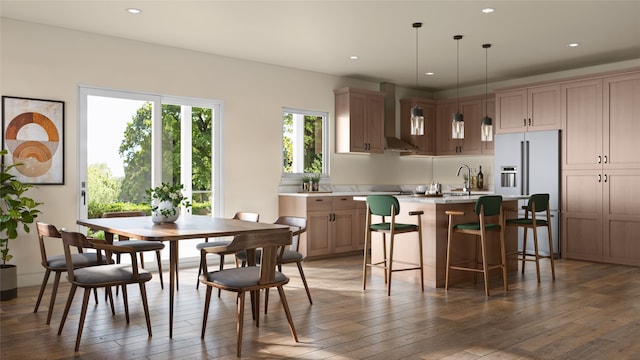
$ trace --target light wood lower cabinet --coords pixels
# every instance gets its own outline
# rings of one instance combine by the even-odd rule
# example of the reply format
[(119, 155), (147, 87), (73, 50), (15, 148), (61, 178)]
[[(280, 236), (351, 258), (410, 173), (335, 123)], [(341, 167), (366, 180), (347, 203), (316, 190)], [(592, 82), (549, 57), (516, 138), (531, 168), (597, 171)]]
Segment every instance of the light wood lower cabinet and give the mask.
[(640, 232), (640, 192), (635, 190), (640, 180), (640, 169), (596, 170), (572, 170), (563, 172), (563, 197), (562, 222), (563, 256), (567, 258), (630, 265), (640, 266), (640, 243), (638, 239)]
[(300, 239), (300, 252), (307, 257), (318, 257), (350, 252), (363, 249), (364, 239), (364, 202), (354, 201), (352, 196), (295, 196), (279, 195), (279, 216), (299, 216), (307, 218), (307, 231)]

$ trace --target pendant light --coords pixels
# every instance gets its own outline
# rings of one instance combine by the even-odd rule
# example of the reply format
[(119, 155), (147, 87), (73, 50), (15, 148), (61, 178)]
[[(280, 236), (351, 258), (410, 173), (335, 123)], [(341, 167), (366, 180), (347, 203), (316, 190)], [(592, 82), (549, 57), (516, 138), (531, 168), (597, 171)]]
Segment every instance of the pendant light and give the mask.
[[(485, 104), (485, 115), (481, 120), (481, 142), (488, 142), (493, 141), (493, 136), (492, 119), (488, 115), (488, 110)], [(485, 50), (485, 103), (487, 105), (488, 95), (488, 50), (491, 46), (491, 44), (483, 44), (482, 46)]]
[(463, 115), (460, 111), (459, 90), (459, 41), (464, 37), (461, 35), (456, 35), (452, 38), (457, 41), (457, 90), (458, 106), (457, 113), (453, 114), (452, 121), (452, 139), (464, 139), (464, 122)]
[[(424, 121), (423, 110), (417, 103), (411, 110), (411, 120), (410, 125), (411, 135), (424, 135)], [(422, 27), (422, 23), (417, 22), (412, 25), (416, 30), (416, 91), (418, 87), (418, 29)]]

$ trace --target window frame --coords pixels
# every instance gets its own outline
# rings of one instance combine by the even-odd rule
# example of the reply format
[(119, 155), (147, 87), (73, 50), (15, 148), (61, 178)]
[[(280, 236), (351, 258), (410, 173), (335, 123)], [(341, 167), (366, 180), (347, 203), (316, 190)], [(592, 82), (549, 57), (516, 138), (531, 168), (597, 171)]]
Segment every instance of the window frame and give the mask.
[[(289, 113), (314, 116), (322, 117), (322, 167), (321, 180), (329, 178), (329, 139), (329, 112), (327, 111), (308, 110), (304, 109), (287, 107), (283, 107), (281, 114), (281, 138), (280, 145), (282, 149), (284, 142), (284, 124), (283, 119), (285, 114)], [(281, 175), (283, 182), (298, 182), (306, 173), (285, 173), (281, 164)], [(282, 153), (280, 163), (283, 164), (284, 160), (284, 153)]]

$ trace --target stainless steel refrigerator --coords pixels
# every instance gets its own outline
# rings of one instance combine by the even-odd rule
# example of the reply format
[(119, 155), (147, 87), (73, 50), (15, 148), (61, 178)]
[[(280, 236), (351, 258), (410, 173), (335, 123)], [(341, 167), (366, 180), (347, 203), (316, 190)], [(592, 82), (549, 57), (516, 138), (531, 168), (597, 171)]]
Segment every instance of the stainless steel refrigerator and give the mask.
[[(543, 131), (503, 134), (496, 134), (494, 140), (494, 185), (496, 194), (511, 195), (529, 195), (537, 193), (549, 193), (550, 199), (551, 222), (553, 241), (553, 251), (556, 257), (560, 256), (559, 218), (560, 208), (560, 130), (551, 131)], [(539, 253), (549, 254), (547, 228), (538, 228), (538, 237)], [(533, 233), (529, 231), (526, 251), (533, 254)], [(519, 231), (518, 242), (520, 251), (524, 251), (522, 242), (523, 232), (522, 227)], [(526, 200), (522, 200), (520, 205), (526, 204)], [(523, 216), (523, 210), (518, 215)]]

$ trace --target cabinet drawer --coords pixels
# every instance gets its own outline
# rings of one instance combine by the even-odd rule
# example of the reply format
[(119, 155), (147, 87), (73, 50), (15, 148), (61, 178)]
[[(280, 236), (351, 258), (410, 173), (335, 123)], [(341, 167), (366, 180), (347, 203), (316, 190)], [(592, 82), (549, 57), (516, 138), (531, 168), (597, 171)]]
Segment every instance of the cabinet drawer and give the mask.
[(307, 211), (323, 211), (323, 210), (327, 211), (331, 210), (332, 203), (331, 198), (332, 197), (311, 197), (307, 198)]
[(337, 196), (332, 198), (332, 209), (335, 210), (343, 210), (356, 209), (356, 206), (358, 201), (353, 200), (353, 196)]

